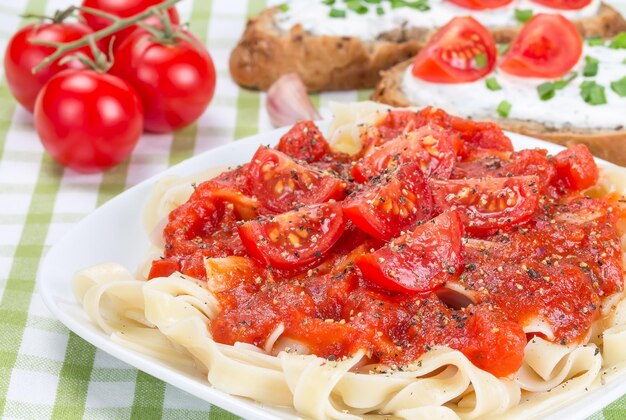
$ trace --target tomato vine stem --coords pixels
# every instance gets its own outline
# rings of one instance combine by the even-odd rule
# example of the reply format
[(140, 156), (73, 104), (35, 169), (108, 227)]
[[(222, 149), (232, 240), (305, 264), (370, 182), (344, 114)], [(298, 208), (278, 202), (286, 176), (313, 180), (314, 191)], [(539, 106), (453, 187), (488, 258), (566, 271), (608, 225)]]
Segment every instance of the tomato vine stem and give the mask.
[[(94, 33), (71, 42), (61, 43), (36, 40), (29, 41), (34, 44), (47, 46), (55, 48), (55, 51), (33, 68), (33, 73), (36, 73), (47, 66), (51, 64), (68, 52), (90, 45), (90, 43), (114, 34), (121, 30), (138, 23), (163, 10), (166, 10), (182, 0), (167, 0), (158, 5), (152, 6), (137, 14), (126, 18), (120, 18), (107, 14), (102, 16), (112, 20), (112, 24)], [(91, 13), (90, 9), (84, 12)]]

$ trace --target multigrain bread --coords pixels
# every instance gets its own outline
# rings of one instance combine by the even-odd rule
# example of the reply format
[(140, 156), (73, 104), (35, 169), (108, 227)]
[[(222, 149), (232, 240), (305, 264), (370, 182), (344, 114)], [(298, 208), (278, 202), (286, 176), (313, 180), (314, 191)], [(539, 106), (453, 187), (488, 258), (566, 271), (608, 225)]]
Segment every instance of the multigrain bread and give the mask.
[[(626, 166), (626, 128), (614, 130), (606, 130), (587, 128), (565, 129), (558, 129), (536, 122), (502, 118), (494, 118), (493, 121), (498, 123), (502, 129), (542, 139), (568, 147), (580, 143), (585, 144), (595, 156), (615, 163), (621, 166)], [(407, 60), (382, 73), (382, 77), (372, 95), (372, 100), (395, 107), (405, 107), (415, 105), (410, 103), (402, 90), (402, 79), (406, 70), (411, 64), (413, 60)]]
[[(265, 90), (282, 75), (295, 72), (300, 76), (309, 91), (319, 91), (373, 88), (379, 80), (381, 72), (417, 54), (421, 48), (435, 31), (424, 28), (400, 28), (383, 34), (374, 41), (364, 41), (356, 37), (318, 36), (309, 34), (299, 24), (287, 32), (281, 30), (274, 21), (279, 9), (275, 7), (266, 10), (257, 16), (250, 19), (243, 35), (230, 57), (230, 69), (233, 79), (243, 87)], [(584, 37), (596, 36), (611, 37), (626, 29), (626, 20), (612, 7), (602, 3), (598, 15), (575, 22)], [(491, 30), (498, 43), (510, 42), (520, 27), (504, 27)]]

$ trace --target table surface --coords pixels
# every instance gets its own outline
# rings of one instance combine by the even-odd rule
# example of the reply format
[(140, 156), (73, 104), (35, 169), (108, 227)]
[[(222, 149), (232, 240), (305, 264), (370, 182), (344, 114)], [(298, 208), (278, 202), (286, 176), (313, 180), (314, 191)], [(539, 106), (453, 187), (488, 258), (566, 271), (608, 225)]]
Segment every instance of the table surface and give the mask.
[[(49, 313), (37, 291), (35, 282), (39, 263), (51, 245), (86, 215), (127, 188), (195, 154), (271, 128), (264, 106), (265, 95), (240, 89), (230, 79), (227, 66), (229, 53), (243, 30), (247, 17), (268, 6), (264, 0), (185, 0), (177, 5), (183, 21), (189, 21), (191, 29), (208, 47), (216, 64), (218, 75), (217, 91), (211, 106), (196, 124), (173, 134), (161, 135), (144, 135), (130, 159), (104, 174), (84, 175), (62, 168), (44, 153), (33, 127), (32, 116), (13, 101), (0, 68), (0, 417), (5, 418), (182, 418), (234, 418), (230, 414), (129, 366), (99, 350), (69, 331)], [(19, 16), (27, 13), (50, 14), (79, 0), (0, 0), (0, 55), (3, 56), (9, 38), (25, 21)], [(316, 94), (313, 99), (325, 115), (329, 115), (327, 104), (331, 101), (349, 101), (368, 98), (369, 91)], [(626, 418), (626, 396), (596, 414), (593, 418)]]

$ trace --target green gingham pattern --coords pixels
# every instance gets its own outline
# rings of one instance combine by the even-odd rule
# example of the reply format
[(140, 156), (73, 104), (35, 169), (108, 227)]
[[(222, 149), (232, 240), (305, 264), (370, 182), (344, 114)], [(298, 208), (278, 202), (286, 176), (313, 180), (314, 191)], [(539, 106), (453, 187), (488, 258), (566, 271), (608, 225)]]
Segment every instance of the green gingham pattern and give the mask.
[[(48, 312), (36, 290), (35, 281), (40, 260), (52, 244), (83, 217), (125, 189), (191, 156), (232, 141), (271, 128), (268, 117), (263, 108), (264, 95), (239, 89), (228, 77), (228, 55), (243, 30), (247, 16), (262, 10), (267, 4), (262, 0), (185, 0), (177, 6), (183, 19), (190, 22), (191, 30), (207, 44), (217, 67), (218, 83), (216, 95), (209, 109), (196, 124), (171, 135), (145, 135), (129, 160), (104, 174), (83, 175), (61, 168), (44, 153), (33, 129), (32, 116), (14, 103), (0, 68), (0, 418), (187, 418), (207, 418), (226, 419), (234, 416), (129, 366), (100, 351), (69, 331)], [(3, 55), (10, 36), (24, 23), (19, 16), (27, 13), (50, 14), (53, 10), (71, 5), (73, 0), (0, 0), (0, 51)], [(367, 98), (369, 92), (341, 92), (316, 95), (312, 99), (328, 117), (328, 101), (348, 101)], [(626, 397), (597, 414), (594, 418), (624, 418), (626, 414)]]

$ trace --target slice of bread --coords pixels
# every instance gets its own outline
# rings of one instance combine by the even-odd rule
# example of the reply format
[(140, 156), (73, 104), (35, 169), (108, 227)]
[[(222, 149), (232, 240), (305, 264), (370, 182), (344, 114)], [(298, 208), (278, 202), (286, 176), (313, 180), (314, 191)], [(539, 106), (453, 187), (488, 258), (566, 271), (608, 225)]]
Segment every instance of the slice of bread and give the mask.
[[(626, 166), (626, 127), (618, 130), (608, 130), (588, 128), (564, 129), (557, 129), (537, 122), (495, 117), (491, 120), (501, 125), (502, 129), (542, 139), (568, 147), (580, 143), (587, 145), (591, 152), (596, 156), (622, 166)], [(396, 107), (402, 107), (413, 106), (402, 91), (402, 79), (406, 69), (412, 64), (413, 60), (409, 59), (382, 73), (382, 77), (372, 95), (372, 100)]]
[[(280, 11), (275, 7), (266, 10), (257, 16), (250, 19), (243, 35), (230, 57), (230, 70), (233, 78), (240, 86), (265, 90), (282, 75), (295, 72), (300, 76), (309, 91), (319, 91), (373, 88), (379, 80), (379, 73), (415, 55), (435, 31), (424, 28), (399, 28), (384, 34), (374, 41), (364, 41), (355, 37), (325, 36), (315, 36), (308, 33), (298, 24), (286, 33), (275, 24), (275, 15)], [(612, 7), (602, 3), (598, 15), (575, 22), (584, 37), (595, 36), (611, 37), (626, 29), (626, 20)], [(497, 42), (510, 42), (520, 27), (502, 27), (492, 31)]]

